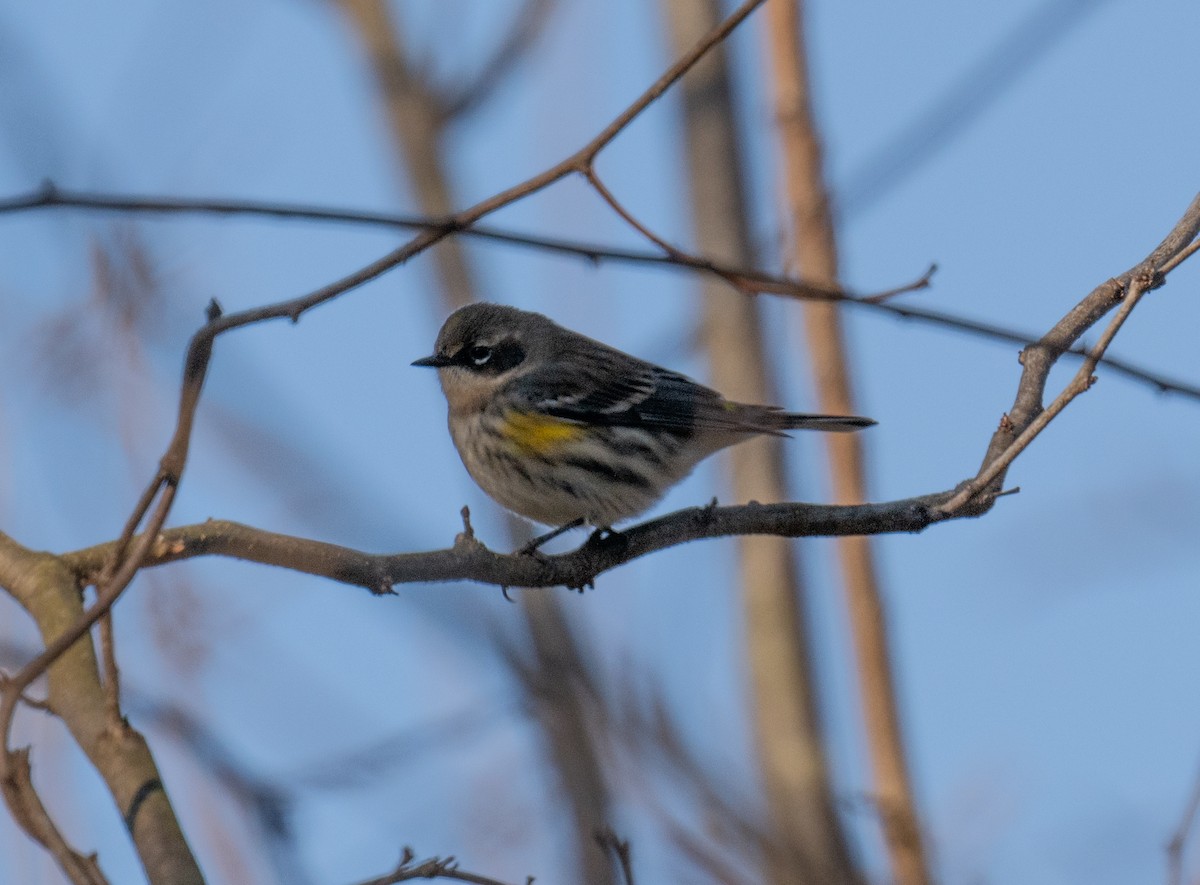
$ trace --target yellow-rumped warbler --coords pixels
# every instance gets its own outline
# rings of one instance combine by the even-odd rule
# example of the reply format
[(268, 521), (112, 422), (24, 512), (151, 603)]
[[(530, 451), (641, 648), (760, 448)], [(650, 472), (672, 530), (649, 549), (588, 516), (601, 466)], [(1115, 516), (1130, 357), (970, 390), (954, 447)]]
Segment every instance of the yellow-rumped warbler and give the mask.
[(684, 376), (644, 361), (562, 327), (542, 315), (495, 304), (472, 304), (455, 311), (441, 327), (432, 356), (417, 360), (412, 365), (436, 367), (449, 409), (449, 430), (467, 471), (490, 497), (517, 514), (554, 527), (587, 523), (602, 529), (647, 510), (702, 459), (723, 448), (761, 434), (782, 435), (793, 428), (851, 432), (877, 423), (868, 418), (795, 414), (774, 407), (736, 403)]

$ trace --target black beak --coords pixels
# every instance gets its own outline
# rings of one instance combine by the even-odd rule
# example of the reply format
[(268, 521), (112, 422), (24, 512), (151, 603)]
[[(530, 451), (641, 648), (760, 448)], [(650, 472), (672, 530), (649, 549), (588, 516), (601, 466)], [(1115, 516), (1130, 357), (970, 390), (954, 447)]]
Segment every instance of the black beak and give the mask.
[(452, 360), (445, 356), (435, 354), (421, 359), (416, 360), (410, 365), (424, 367), (434, 367), (438, 368), (450, 365), (452, 364)]

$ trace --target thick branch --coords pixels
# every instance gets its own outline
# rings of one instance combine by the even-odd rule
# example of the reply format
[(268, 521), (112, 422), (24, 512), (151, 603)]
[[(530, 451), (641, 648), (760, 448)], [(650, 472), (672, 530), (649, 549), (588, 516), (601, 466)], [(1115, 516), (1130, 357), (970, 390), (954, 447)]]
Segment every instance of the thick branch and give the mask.
[[(144, 563), (146, 567), (207, 555), (224, 556), (286, 568), (369, 589), (376, 594), (388, 593), (397, 584), (455, 581), (473, 581), (507, 587), (540, 587), (563, 586), (579, 589), (592, 585), (597, 576), (642, 556), (694, 540), (742, 535), (773, 535), (789, 537), (918, 532), (940, 519), (935, 510), (954, 493), (946, 492), (883, 503), (842, 506), (795, 503), (692, 507), (634, 526), (608, 537), (594, 534), (575, 551), (557, 555), (503, 554), (490, 550), (468, 533), (459, 534), (451, 548), (421, 553), (374, 554), (312, 540), (265, 531), (222, 519), (162, 531), (152, 544)], [(61, 559), (85, 582), (93, 580), (111, 551), (112, 542), (61, 555)]]
[[(82, 636), (57, 655), (49, 669), (48, 705), (62, 719), (105, 782), (128, 826), (149, 879), (155, 883), (196, 883), (202, 879), (163, 788), (153, 758), (141, 735), (123, 722), (115, 729), (110, 722), (91, 637)], [(0, 533), (0, 583), (34, 616), (46, 644), (51, 647), (82, 619), (82, 600), (76, 575), (56, 557), (27, 550)], [(29, 778), (26, 752), (9, 750), (6, 732), (23, 686), (16, 678), (3, 685), (5, 741), (0, 753), (0, 781), (17, 820), (51, 851), (72, 882), (105, 882), (93, 858), (86, 858), (69, 848), (35, 797)], [(96, 579), (106, 567), (105, 562), (96, 562)], [(118, 543), (113, 541), (107, 552), (113, 553)], [(36, 827), (28, 828), (31, 813)]]

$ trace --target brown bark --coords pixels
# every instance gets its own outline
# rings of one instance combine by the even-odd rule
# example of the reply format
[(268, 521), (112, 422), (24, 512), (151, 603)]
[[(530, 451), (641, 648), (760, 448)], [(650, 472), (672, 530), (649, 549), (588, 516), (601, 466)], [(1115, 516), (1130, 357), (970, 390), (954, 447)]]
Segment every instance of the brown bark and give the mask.
[[(204, 881), (177, 821), (152, 756), (142, 736), (122, 720), (116, 723), (109, 717), (93, 639), (87, 633), (49, 667), (47, 699), (51, 710), (64, 722), (109, 789), (120, 813), (132, 827), (131, 837), (149, 880), (157, 885), (187, 885)], [(84, 611), (76, 575), (56, 557), (29, 551), (0, 534), (0, 585), (9, 591), (34, 618), (47, 646), (80, 620)], [(97, 881), (81, 877), (71, 868), (78, 865), (63, 844), (53, 853), (73, 881)], [(5, 784), (6, 800), (10, 795), (10, 786)]]
[[(786, 539), (759, 536), (738, 538), (738, 568), (745, 615), (746, 645), (754, 698), (753, 723), (774, 844), (768, 863), (771, 881), (835, 883), (857, 881), (835, 807), (826, 765), (815, 680), (809, 653), (803, 589), (792, 546)], [(742, 265), (752, 264), (743, 185), (744, 175), (724, 46), (719, 46), (701, 61), (681, 85), (684, 104), (688, 169), (698, 250), (707, 257)], [(763, 338), (759, 303), (736, 292), (721, 280), (711, 278), (704, 283), (704, 335), (713, 384), (728, 397), (749, 402), (774, 402)], [(725, 458), (732, 493), (738, 501), (778, 501), (787, 499), (782, 446), (777, 438), (761, 438), (730, 449)], [(716, 0), (664, 0), (675, 53), (683, 52), (720, 19)]]
[[(874, 772), (874, 798), (882, 823), (894, 880), (899, 885), (916, 885), (930, 881), (918, 819), (908, 776), (891, 670), (885, 614), (869, 538), (843, 536), (837, 543), (855, 644), (861, 699)], [(799, 0), (772, 0), (767, 5), (766, 31), (772, 77), (776, 91), (776, 109), (787, 216), (791, 226), (791, 257), (806, 279), (825, 285), (838, 285), (838, 258), (832, 214), (824, 180), (820, 142), (812, 110)], [(839, 306), (831, 303), (807, 303), (804, 307), (806, 340), (816, 382), (820, 411), (834, 414), (856, 414)], [(863, 442), (859, 435), (829, 434), (826, 438), (835, 502), (854, 504), (866, 500)]]

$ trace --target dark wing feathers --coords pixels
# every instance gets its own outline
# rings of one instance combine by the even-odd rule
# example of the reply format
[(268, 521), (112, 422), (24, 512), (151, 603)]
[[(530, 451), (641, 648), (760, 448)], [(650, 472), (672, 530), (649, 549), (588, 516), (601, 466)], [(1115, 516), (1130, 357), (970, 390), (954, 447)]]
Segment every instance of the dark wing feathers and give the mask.
[(785, 435), (788, 430), (807, 428), (839, 431), (854, 430), (875, 423), (867, 419), (803, 415), (786, 412), (776, 407), (739, 404), (727, 400), (717, 392), (684, 376), (628, 355), (600, 343), (590, 342), (586, 362), (560, 358), (514, 381), (513, 393), (526, 401), (534, 409), (559, 418), (596, 426), (643, 428), (670, 432), (685, 437), (696, 433)]
[(662, 370), (650, 370), (634, 378), (625, 377), (602, 379), (587, 395), (570, 405), (549, 406), (548, 412), (557, 416), (599, 425), (654, 428), (679, 432), (689, 432), (698, 428), (700, 415), (721, 401), (717, 394), (682, 376)]
[(749, 430), (739, 408), (728, 403), (716, 392), (680, 374), (626, 357), (617, 364), (607, 367), (610, 371), (589, 376), (586, 380), (563, 373), (525, 381), (526, 393), (531, 394), (535, 407), (550, 415), (591, 425), (651, 428), (689, 435), (696, 430)]

